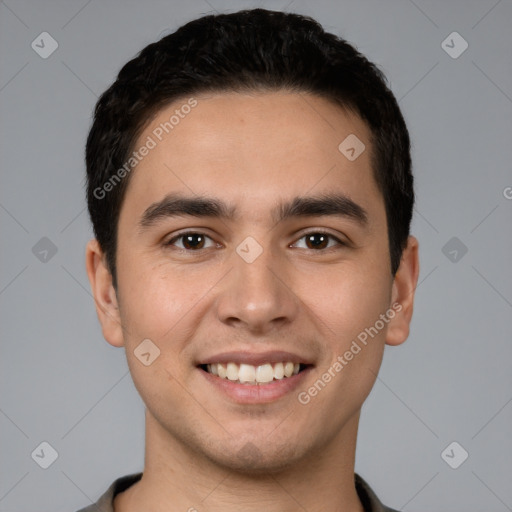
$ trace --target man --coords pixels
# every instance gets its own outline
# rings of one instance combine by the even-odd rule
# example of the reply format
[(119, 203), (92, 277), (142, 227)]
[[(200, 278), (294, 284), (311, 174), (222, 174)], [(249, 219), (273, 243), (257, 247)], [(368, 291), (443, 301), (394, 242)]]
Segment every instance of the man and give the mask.
[(408, 133), (397, 103), (377, 68), (345, 41), (325, 32), (314, 20), (293, 14), (258, 9), (197, 19), (148, 47), (123, 67), (115, 83), (100, 97), (87, 143), (88, 205), (96, 237), (87, 244), (86, 265), (104, 337), (112, 346), (125, 347), (130, 373), (146, 407), (146, 452), (143, 472), (117, 479), (97, 502), (82, 511), (297, 511), (389, 511), (354, 470), (356, 440), (361, 407), (375, 381), (386, 344), (397, 345), (407, 340), (418, 273), (418, 242), (409, 233), (414, 197)]

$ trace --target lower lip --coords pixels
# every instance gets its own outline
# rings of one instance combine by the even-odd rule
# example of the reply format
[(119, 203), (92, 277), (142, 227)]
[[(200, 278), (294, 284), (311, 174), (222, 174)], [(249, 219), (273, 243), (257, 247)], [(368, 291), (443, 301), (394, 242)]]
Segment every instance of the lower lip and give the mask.
[(209, 383), (215, 386), (222, 392), (227, 395), (236, 402), (242, 404), (254, 404), (269, 403), (277, 400), (292, 392), (298, 388), (304, 380), (312, 367), (307, 367), (296, 375), (267, 383), (258, 385), (242, 384), (219, 377), (209, 373), (199, 368), (197, 369)]

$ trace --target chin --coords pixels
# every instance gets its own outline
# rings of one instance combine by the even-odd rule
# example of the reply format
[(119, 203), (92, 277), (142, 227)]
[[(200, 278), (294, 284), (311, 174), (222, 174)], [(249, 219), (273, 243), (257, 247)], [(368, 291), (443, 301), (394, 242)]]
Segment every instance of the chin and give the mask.
[(255, 441), (248, 441), (239, 448), (234, 450), (230, 447), (225, 447), (220, 453), (210, 454), (209, 458), (212, 462), (229, 470), (248, 476), (267, 476), (270, 474), (278, 474), (292, 467), (296, 467), (301, 451), (299, 447), (290, 445), (283, 446), (269, 445), (267, 440)]

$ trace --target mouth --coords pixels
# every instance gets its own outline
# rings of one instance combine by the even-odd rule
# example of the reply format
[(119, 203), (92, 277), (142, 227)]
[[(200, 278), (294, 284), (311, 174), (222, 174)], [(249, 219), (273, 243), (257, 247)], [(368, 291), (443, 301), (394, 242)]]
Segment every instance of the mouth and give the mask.
[(289, 361), (273, 363), (268, 362), (260, 365), (255, 365), (244, 363), (237, 364), (237, 362), (201, 364), (199, 368), (211, 375), (239, 384), (251, 386), (258, 386), (267, 385), (273, 382), (288, 379), (302, 372), (311, 365)]
[(289, 395), (303, 383), (314, 366), (310, 361), (290, 352), (278, 351), (257, 354), (248, 352), (232, 352), (213, 356), (200, 362), (196, 367), (213, 391), (239, 404), (259, 404), (270, 403)]

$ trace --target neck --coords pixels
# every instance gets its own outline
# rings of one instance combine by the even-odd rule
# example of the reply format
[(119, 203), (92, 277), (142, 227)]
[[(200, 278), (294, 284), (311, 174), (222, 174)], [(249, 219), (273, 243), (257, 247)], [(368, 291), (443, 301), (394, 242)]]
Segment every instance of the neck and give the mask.
[(145, 509), (162, 512), (170, 510), (224, 512), (243, 510), (247, 512), (295, 512), (300, 509), (315, 512), (327, 510), (349, 512), (364, 512), (355, 488), (354, 477), (355, 451), (359, 413), (349, 420), (340, 434), (334, 441), (295, 465), (272, 473), (258, 474), (245, 474), (222, 467), (177, 441), (146, 411), (146, 451), (144, 471), (141, 480), (116, 497), (114, 502), (115, 512), (132, 512)]

